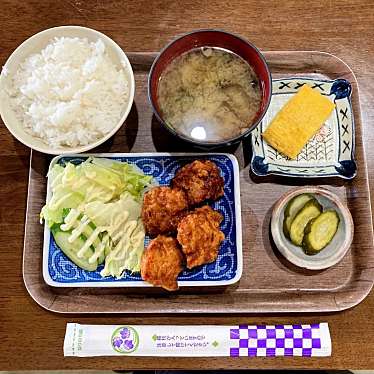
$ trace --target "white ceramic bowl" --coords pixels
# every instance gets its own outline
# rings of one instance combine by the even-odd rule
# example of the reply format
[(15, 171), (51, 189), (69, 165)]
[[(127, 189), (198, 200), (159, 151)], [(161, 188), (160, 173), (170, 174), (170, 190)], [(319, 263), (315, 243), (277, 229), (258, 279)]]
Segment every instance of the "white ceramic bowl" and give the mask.
[[(311, 270), (321, 270), (332, 266), (339, 262), (344, 257), (352, 242), (354, 229), (353, 220), (351, 214), (348, 209), (340, 200), (337, 195), (326, 189), (318, 187), (311, 186), (309, 187), (302, 187), (291, 190), (281, 197), (274, 206), (271, 221), (271, 231), (274, 242), (281, 253), (287, 260), (297, 266)], [(288, 202), (294, 197), (304, 193), (312, 193), (322, 206), (324, 210), (329, 209), (333, 209), (337, 211), (340, 219), (338, 229), (333, 239), (325, 248), (315, 255), (308, 255), (299, 247), (295, 245), (284, 235), (283, 230), (284, 211)]]
[[(0, 76), (0, 112), (3, 122), (14, 137), (27, 146), (41, 152), (51, 154), (58, 154), (81, 153), (93, 149), (107, 140), (117, 132), (127, 117), (131, 109), (133, 102), (135, 90), (135, 84), (134, 75), (129, 60), (124, 52), (114, 41), (104, 34), (92, 29), (78, 26), (62, 26), (45, 30), (34, 35), (22, 43), (11, 55), (4, 66)], [(109, 133), (102, 138), (89, 145), (74, 147), (67, 147), (53, 148), (38, 138), (29, 134), (24, 130), (24, 126), (16, 117), (10, 106), (8, 97), (3, 88), (7, 81), (17, 70), (20, 63), (31, 54), (39, 52), (55, 37), (75, 37), (86, 38), (90, 41), (96, 41), (100, 38), (105, 45), (109, 55), (112, 60), (118, 68), (124, 68), (128, 78), (129, 84), (129, 96), (128, 101), (124, 104), (121, 118)]]

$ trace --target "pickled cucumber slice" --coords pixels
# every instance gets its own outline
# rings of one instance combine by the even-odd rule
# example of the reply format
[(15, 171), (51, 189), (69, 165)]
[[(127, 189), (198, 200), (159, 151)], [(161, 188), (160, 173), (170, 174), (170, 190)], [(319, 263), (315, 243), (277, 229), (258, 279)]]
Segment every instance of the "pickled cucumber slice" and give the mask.
[(304, 235), (304, 230), (307, 225), (309, 221), (315, 218), (320, 215), (322, 211), (322, 207), (315, 198), (306, 203), (302, 209), (297, 213), (294, 219), (291, 224), (290, 231), (290, 238), (293, 244), (301, 247)]
[(337, 231), (339, 225), (340, 219), (336, 211), (332, 210), (327, 210), (321, 214), (317, 217), (309, 222), (305, 229), (304, 234), (303, 242), (302, 244), (304, 252), (309, 255), (314, 255), (318, 253), (323, 249), (331, 242)]
[(71, 243), (68, 240), (71, 234), (70, 232), (58, 231), (54, 231), (53, 234), (56, 243), (66, 256), (78, 266), (83, 269), (89, 271), (95, 271), (98, 265), (97, 262), (89, 263), (89, 258), (93, 255), (93, 251), (91, 248), (86, 252), (82, 258), (78, 257), (77, 253), (82, 247), (86, 243), (83, 239), (79, 237)]
[(290, 238), (290, 233), (289, 235), (291, 224), (298, 212), (303, 208), (306, 203), (315, 198), (310, 194), (300, 194), (291, 199), (288, 203), (285, 209), (284, 215), (283, 228), (284, 235), (288, 238)]

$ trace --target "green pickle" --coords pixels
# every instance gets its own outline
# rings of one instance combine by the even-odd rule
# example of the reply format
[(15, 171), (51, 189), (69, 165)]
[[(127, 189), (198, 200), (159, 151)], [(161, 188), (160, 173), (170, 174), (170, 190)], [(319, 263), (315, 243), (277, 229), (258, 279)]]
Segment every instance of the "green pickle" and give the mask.
[(323, 249), (331, 242), (337, 231), (339, 225), (340, 219), (336, 211), (332, 210), (327, 210), (310, 221), (307, 225), (305, 229), (302, 245), (304, 252), (309, 255), (314, 255), (318, 253)]
[(293, 244), (298, 245), (296, 246), (301, 246), (303, 241), (304, 235), (304, 230), (309, 222), (313, 219), (320, 215), (322, 211), (322, 207), (315, 198), (306, 203), (302, 209), (297, 213), (291, 224), (290, 229), (290, 238)]
[(307, 202), (315, 198), (310, 194), (304, 193), (306, 194), (301, 194), (296, 196), (289, 201), (285, 209), (284, 216), (283, 227), (283, 231), (285, 236), (290, 239), (290, 230), (292, 222), (299, 211), (304, 207)]

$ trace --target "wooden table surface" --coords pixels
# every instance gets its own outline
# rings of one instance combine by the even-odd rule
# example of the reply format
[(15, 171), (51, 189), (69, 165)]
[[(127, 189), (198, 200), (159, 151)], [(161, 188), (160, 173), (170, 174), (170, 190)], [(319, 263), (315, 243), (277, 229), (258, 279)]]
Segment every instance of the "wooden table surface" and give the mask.
[[(4, 126), (0, 126), (0, 274), (0, 370), (63, 369), (149, 369), (294, 368), (369, 369), (374, 367), (374, 292), (353, 309), (333, 314), (301, 315), (181, 316), (81, 316), (53, 314), (42, 309), (29, 296), (22, 281), (22, 254), (29, 154), (29, 150), (13, 138)], [(46, 28), (62, 25), (81, 25), (96, 29), (109, 35), (126, 51), (157, 51), (177, 34), (200, 28), (219, 28), (240, 34), (256, 44), (261, 50), (320, 50), (335, 54), (351, 66), (358, 79), (370, 182), (373, 187), (374, 147), (369, 146), (374, 139), (373, 123), (374, 119), (374, 5), (372, 1), (336, 1), (330, 0), (258, 1), (156, 1), (54, 0), (32, 1), (0, 0), (0, 64), (4, 64), (11, 52), (25, 39)], [(333, 344), (333, 355), (328, 358), (277, 358), (273, 359), (221, 358), (114, 358), (63, 358), (62, 347), (66, 324), (72, 321), (89, 324), (195, 324), (280, 323), (329, 321)]]

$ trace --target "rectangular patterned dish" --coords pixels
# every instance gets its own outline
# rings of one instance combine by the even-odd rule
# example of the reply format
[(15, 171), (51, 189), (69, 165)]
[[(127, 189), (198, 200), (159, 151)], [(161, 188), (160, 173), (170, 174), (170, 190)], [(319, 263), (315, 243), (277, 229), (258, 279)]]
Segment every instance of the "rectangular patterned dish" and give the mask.
[[(208, 159), (216, 163), (224, 179), (224, 196), (210, 205), (215, 209), (219, 211), (224, 217), (221, 228), (225, 235), (225, 239), (220, 248), (218, 259), (213, 263), (198, 267), (192, 270), (186, 270), (180, 274), (178, 281), (180, 286), (220, 286), (232, 284), (238, 281), (242, 273), (242, 240), (239, 176), (238, 163), (234, 155), (226, 154), (181, 154), (153, 153), (110, 153), (91, 155), (97, 157), (103, 157), (136, 165), (147, 175), (152, 175), (159, 185), (169, 185), (177, 170), (183, 165), (197, 159)], [(57, 245), (46, 223), (44, 228), (43, 263), (43, 276), (46, 283), (51, 286), (60, 287), (144, 287), (150, 285), (142, 280), (139, 273), (125, 273), (123, 278), (118, 279), (111, 277), (104, 278), (99, 274), (104, 265), (100, 265), (96, 271), (87, 271), (80, 268), (67, 258)], [(88, 155), (71, 155), (67, 156), (58, 156), (52, 159), (50, 168), (57, 164), (62, 165), (67, 162), (78, 164), (87, 159)], [(50, 184), (47, 184), (47, 202), (51, 197)], [(146, 235), (145, 246), (151, 239)]]

